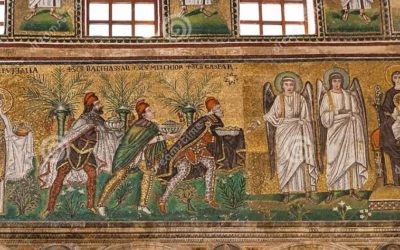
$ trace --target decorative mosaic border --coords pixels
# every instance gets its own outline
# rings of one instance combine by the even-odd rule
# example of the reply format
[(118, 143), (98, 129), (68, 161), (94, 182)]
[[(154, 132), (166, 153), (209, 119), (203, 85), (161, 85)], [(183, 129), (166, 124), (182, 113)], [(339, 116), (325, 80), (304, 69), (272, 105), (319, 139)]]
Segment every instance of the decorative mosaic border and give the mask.
[[(253, 223), (224, 221), (222, 222), (136, 222), (124, 223), (120, 222), (86, 223), (77, 222), (63, 223), (0, 223), (0, 241), (3, 246), (23, 248), (23, 247), (44, 246), (57, 243), (72, 246), (80, 246), (80, 249), (110, 246), (121, 246), (117, 249), (134, 249), (145, 242), (148, 247), (158, 243), (158, 249), (194, 249), (189, 247), (206, 247), (202, 249), (216, 249), (209, 247), (224, 244), (232, 244), (252, 249), (298, 249), (289, 246), (311, 245), (308, 249), (377, 249), (386, 244), (400, 244), (400, 222), (383, 223), (374, 221), (356, 222), (293, 222), (273, 222)], [(134, 244), (131, 248), (126, 248), (128, 244)], [(325, 248), (313, 248), (319, 245)]]
[(7, 30), (6, 35), (0, 36), (0, 42), (37, 43), (81, 44), (173, 44), (177, 46), (183, 43), (235, 43), (239, 42), (244, 43), (256, 43), (260, 42), (273, 43), (294, 43), (299, 42), (308, 43), (312, 46), (314, 42), (362, 42), (399, 41), (400, 33), (393, 32), (391, 26), (389, 0), (381, 0), (382, 17), (383, 21), (382, 24), (383, 34), (356, 33), (346, 34), (342, 33), (336, 34), (330, 34), (326, 32), (323, 7), (323, 0), (315, 0), (315, 8), (317, 16), (317, 35), (271, 37), (265, 36), (247, 36), (243, 37), (239, 36), (238, 13), (239, 0), (231, 0), (232, 10), (232, 36), (195, 36), (174, 37), (169, 34), (170, 28), (170, 14), (169, 5), (171, 0), (162, 0), (161, 8), (164, 12), (162, 29), (164, 34), (163, 37), (145, 38), (98, 38), (84, 37), (82, 33), (82, 26), (85, 22), (82, 19), (82, 0), (76, 0), (75, 32), (78, 36), (70, 37), (58, 37), (54, 36), (43, 39), (43, 36), (18, 36), (14, 35), (12, 30), (14, 13), (13, 8), (13, 0), (7, 1), (8, 10), (7, 15)]

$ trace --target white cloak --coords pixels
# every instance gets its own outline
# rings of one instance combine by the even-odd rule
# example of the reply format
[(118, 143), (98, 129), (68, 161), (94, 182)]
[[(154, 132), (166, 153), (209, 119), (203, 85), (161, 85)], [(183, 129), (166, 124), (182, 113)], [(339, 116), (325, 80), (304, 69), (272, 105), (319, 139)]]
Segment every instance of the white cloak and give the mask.
[(212, 0), (204, 0), (206, 1), (202, 0), (182, 0), (182, 5), (212, 5)]
[[(295, 92), (291, 97), (285, 96), (284, 99), (285, 110), (282, 118), (281, 101), (282, 95), (276, 98), (272, 107), (265, 117), (265, 120), (272, 124), (276, 129), (275, 139), (276, 155), (277, 162), (276, 163), (280, 188), (281, 192), (306, 192), (305, 174), (310, 176), (312, 192), (315, 189), (318, 177), (318, 171), (316, 166), (315, 151), (315, 141), (311, 122), (312, 120), (308, 105), (304, 97)], [(308, 165), (308, 173), (305, 172), (305, 165)]]
[(32, 170), (33, 166), (34, 151), (33, 144), (33, 135), (32, 131), (25, 136), (19, 136), (14, 133), (12, 125), (9, 119), (4, 113), (0, 112), (0, 116), (3, 121), (5, 125), (5, 131), (6, 153), (6, 158), (5, 181), (10, 180), (14, 181), (22, 179)]
[[(330, 91), (324, 95), (320, 108), (321, 120), (324, 127), (328, 129), (326, 147), (327, 163), (327, 182), (328, 190), (345, 190), (362, 188), (368, 177), (367, 169), (366, 140), (364, 133), (363, 122), (360, 114), (361, 106), (356, 100), (355, 96), (350, 92), (342, 90), (342, 94)], [(347, 110), (352, 112), (345, 114), (339, 114), (339, 110)], [(329, 94), (332, 98), (330, 102)], [(350, 169), (352, 172), (350, 175)]]
[[(41, 183), (41, 188), (48, 188), (52, 186), (57, 174), (57, 163), (64, 158), (70, 149), (69, 144), (91, 129), (96, 128), (99, 136), (93, 152), (97, 165), (97, 172), (99, 173), (103, 171), (106, 172), (111, 173), (112, 169), (112, 164), (113, 158), (121, 138), (116, 135), (116, 132), (108, 131), (104, 126), (100, 126), (92, 123), (88, 123), (85, 119), (79, 118), (74, 124), (70, 131), (69, 130), (63, 139), (49, 155), (45, 157), (40, 169), (40, 174), (38, 177)], [(84, 183), (87, 181), (87, 176), (83, 169), (78, 171), (73, 169), (64, 180), (64, 185), (76, 185)]]
[(362, 8), (362, 4), (364, 8), (363, 9), (370, 9), (372, 8), (372, 4), (374, 0), (340, 0), (342, 5), (343, 10), (344, 9), (348, 9), (348, 5), (350, 10), (358, 10), (362, 9)]
[(34, 9), (35, 7), (42, 8), (57, 8), (61, 7), (61, 0), (29, 0), (28, 5), (30, 9)]

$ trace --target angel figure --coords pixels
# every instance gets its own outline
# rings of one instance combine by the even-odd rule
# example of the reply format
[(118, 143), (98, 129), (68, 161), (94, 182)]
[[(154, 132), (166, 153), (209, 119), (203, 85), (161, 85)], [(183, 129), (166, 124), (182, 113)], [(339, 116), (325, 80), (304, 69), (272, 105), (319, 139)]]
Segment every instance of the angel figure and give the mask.
[(362, 200), (356, 191), (362, 188), (368, 178), (367, 167), (368, 166), (367, 129), (366, 112), (360, 85), (356, 77), (350, 87), (348, 73), (344, 70), (339, 68), (335, 68), (326, 72), (324, 78), (324, 83), (318, 79), (317, 86), (318, 107), (320, 112), (319, 128), (320, 148), (320, 160), (326, 164), (327, 173), (327, 188), (329, 192), (326, 202), (329, 203), (333, 199), (335, 191), (349, 191), (349, 196), (357, 200)]
[(281, 93), (276, 97), (269, 82), (264, 85), (264, 119), (266, 122), (270, 164), (272, 178), (277, 170), (280, 191), (285, 195), (284, 202), (288, 202), (290, 193), (305, 193), (306, 199), (312, 201), (311, 194), (315, 191), (318, 178), (318, 170), (316, 160), (314, 125), (313, 119), (312, 86), (308, 81), (302, 91), (302, 82), (299, 76), (292, 72), (283, 72), (276, 77), (275, 82), (275, 88)]

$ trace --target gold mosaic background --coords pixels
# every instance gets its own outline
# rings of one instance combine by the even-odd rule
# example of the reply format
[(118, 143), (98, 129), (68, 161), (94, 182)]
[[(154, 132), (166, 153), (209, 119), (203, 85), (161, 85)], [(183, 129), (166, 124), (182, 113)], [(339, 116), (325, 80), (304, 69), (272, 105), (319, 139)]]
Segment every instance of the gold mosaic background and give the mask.
[[(358, 78), (361, 84), (367, 111), (369, 135), (377, 126), (377, 114), (373, 106), (376, 85), (380, 85), (384, 92), (392, 86), (386, 79), (386, 72), (389, 67), (400, 63), (395, 61), (338, 61), (334, 62), (258, 63), (212, 64), (196, 64), (195, 66), (187, 64), (176, 64), (171, 66), (182, 69), (173, 70), (159, 69), (172, 64), (165, 65), (157, 64), (147, 66), (159, 66), (148, 70), (140, 71), (149, 73), (146, 83), (150, 86), (146, 98), (152, 105), (156, 111), (157, 120), (161, 123), (171, 119), (177, 121), (179, 117), (154, 97), (160, 89), (158, 74), (162, 74), (171, 79), (178, 79), (184, 72), (189, 70), (195, 79), (200, 79), (206, 72), (215, 74), (214, 82), (222, 83), (222, 91), (215, 95), (220, 101), (225, 111), (224, 121), (226, 126), (238, 126), (244, 128), (245, 132), (247, 152), (247, 188), (249, 194), (265, 194), (278, 192), (278, 181), (276, 177), (270, 181), (265, 127), (263, 123), (256, 131), (249, 132), (250, 125), (257, 120), (262, 121), (263, 112), (262, 95), (263, 85), (267, 82), (273, 82), (277, 74), (283, 71), (292, 71), (300, 75), (304, 83), (310, 81), (315, 88), (317, 79), (322, 79), (325, 71), (333, 67), (341, 67), (348, 71), (351, 79)], [(34, 130), (36, 154), (40, 155), (41, 142), (48, 137), (56, 134), (56, 122), (47, 120), (47, 113), (41, 110), (36, 113), (25, 112), (30, 104), (23, 98), (24, 90), (28, 83), (25, 73), (15, 72), (15, 68), (26, 69), (36, 69), (38, 73), (48, 76), (55, 67), (61, 67), (65, 70), (71, 67), (67, 65), (59, 66), (41, 65), (33, 66), (34, 65), (20, 66), (0, 66), (0, 87), (9, 90), (14, 97), (14, 106), (8, 114), (14, 123), (25, 122), (31, 124)], [(370, 153), (369, 179), (364, 189), (370, 190), (375, 183), (375, 167), (372, 153)], [(100, 72), (84, 71), (87, 76), (95, 82), (91, 90), (98, 92), (101, 82), (99, 76)], [(317, 187), (319, 192), (325, 191), (325, 179), (322, 174)], [(138, 73), (138, 65), (130, 64), (128, 73), (134, 76)], [(82, 108), (80, 104), (76, 114), (76, 118), (80, 113)], [(104, 117), (108, 118), (113, 115), (107, 112)], [(200, 69), (205, 66), (215, 69)], [(227, 78), (236, 80), (228, 83)], [(116, 72), (105, 72), (109, 74), (116, 74)], [(86, 69), (86, 65), (81, 65)]]

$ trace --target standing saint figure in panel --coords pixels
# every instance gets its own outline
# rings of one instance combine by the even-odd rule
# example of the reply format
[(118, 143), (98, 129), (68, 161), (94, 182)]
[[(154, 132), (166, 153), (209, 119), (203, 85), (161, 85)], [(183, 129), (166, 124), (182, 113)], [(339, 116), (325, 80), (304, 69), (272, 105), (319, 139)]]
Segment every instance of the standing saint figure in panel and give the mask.
[(321, 161), (326, 163), (327, 173), (327, 188), (329, 192), (326, 202), (330, 202), (334, 196), (334, 191), (349, 191), (349, 195), (356, 200), (361, 200), (361, 197), (355, 192), (363, 187), (368, 177), (367, 127), (365, 106), (360, 85), (356, 78), (350, 87), (348, 73), (344, 70), (339, 68), (335, 68), (325, 72), (324, 83), (319, 80), (317, 84), (318, 92), (318, 101), (320, 113), (320, 153)]
[(181, 11), (180, 16), (184, 16), (184, 15), (188, 14), (188, 6), (200, 6), (200, 7), (199, 11), (208, 17), (212, 15), (208, 10), (206, 10), (205, 6), (214, 4), (213, 3), (213, 0), (180, 0), (181, 7)]
[(279, 182), (279, 189), (285, 196), (284, 202), (288, 202), (290, 193), (305, 193), (308, 200), (312, 200), (311, 196), (312, 192), (316, 190), (316, 186), (318, 178), (318, 170), (316, 158), (314, 127), (313, 119), (312, 90), (311, 84), (307, 82), (302, 91), (302, 82), (299, 76), (292, 72), (283, 72), (275, 79), (275, 88), (281, 93), (277, 96), (273, 93), (271, 84), (267, 83), (264, 88), (264, 119), (266, 122), (271, 172), (272, 178), (277, 170)]
[(366, 23), (370, 23), (371, 21), (370, 17), (366, 16), (365, 10), (373, 8), (372, 7), (372, 5), (374, 0), (340, 0), (341, 2), (342, 7), (343, 11), (342, 18), (343, 21), (347, 21), (349, 16), (350, 11), (354, 10), (358, 10), (360, 12), (360, 16)]

